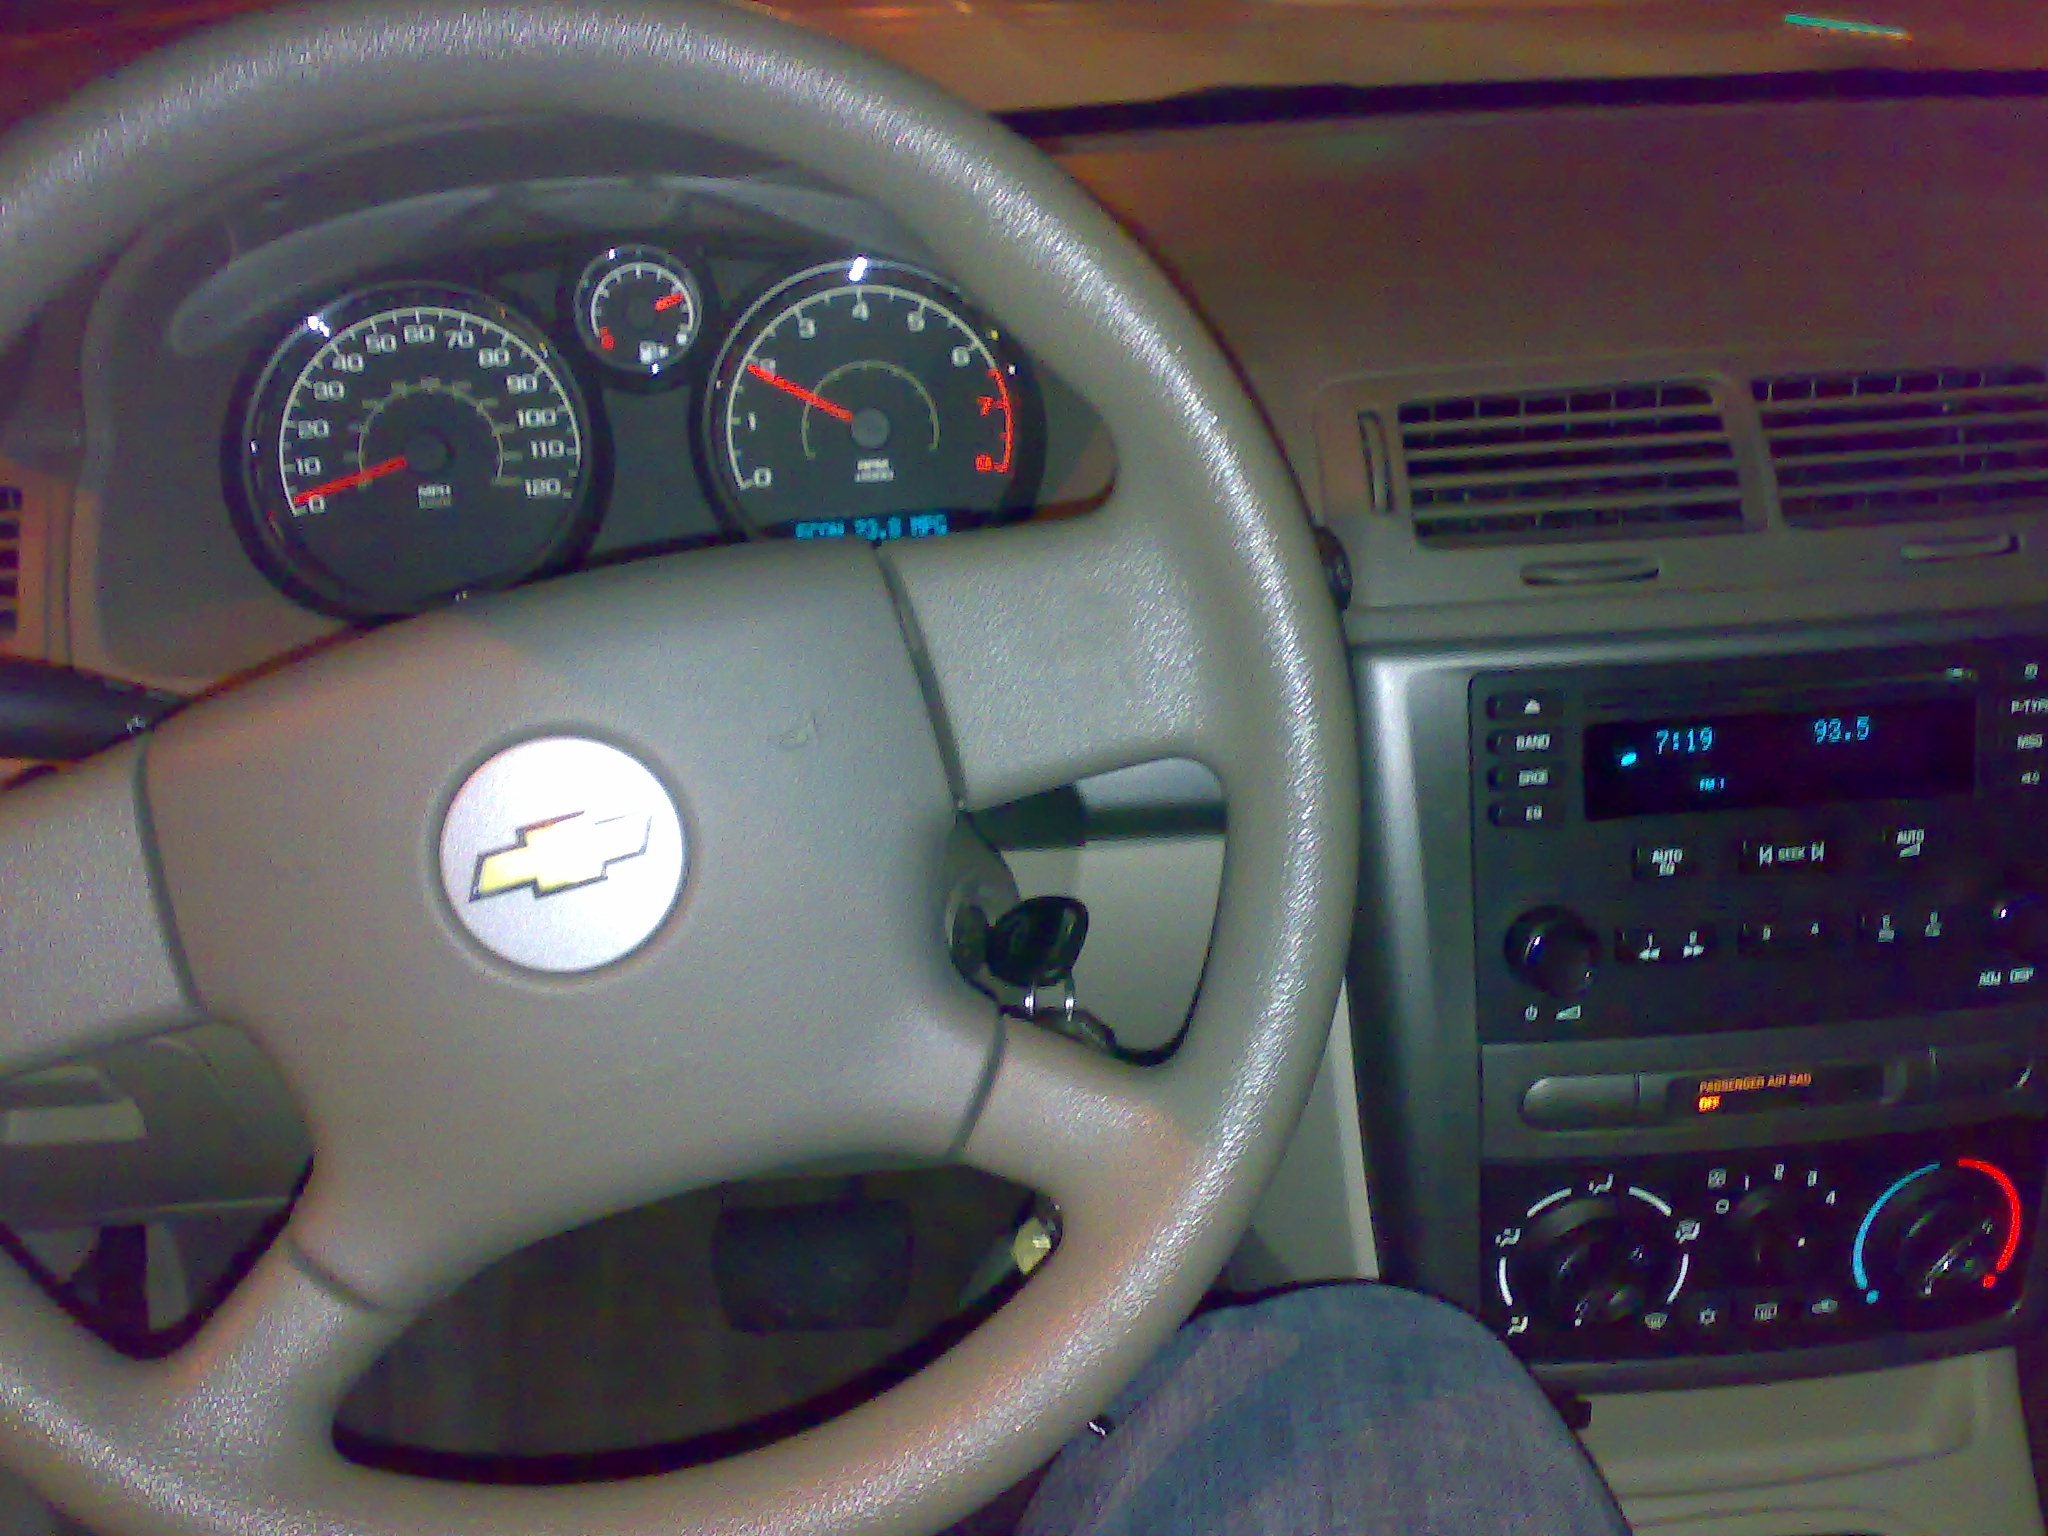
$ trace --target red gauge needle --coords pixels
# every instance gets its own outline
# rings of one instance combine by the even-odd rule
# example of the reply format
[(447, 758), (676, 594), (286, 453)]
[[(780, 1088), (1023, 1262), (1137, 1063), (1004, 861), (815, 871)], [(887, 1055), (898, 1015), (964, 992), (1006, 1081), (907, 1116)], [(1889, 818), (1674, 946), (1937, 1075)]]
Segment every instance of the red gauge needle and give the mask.
[(851, 410), (827, 400), (815, 392), (750, 362), (747, 366), (749, 372), (763, 381), (838, 420), (851, 423), (854, 414)]
[(684, 301), (685, 295), (679, 291), (657, 299), (653, 307), (657, 312), (666, 311), (679, 305)]
[(303, 506), (317, 498), (366, 485), (382, 477), (409, 468), (406, 457), (397, 456), (350, 474), (327, 481), (299, 493), (292, 498), (291, 505), (295, 507)]

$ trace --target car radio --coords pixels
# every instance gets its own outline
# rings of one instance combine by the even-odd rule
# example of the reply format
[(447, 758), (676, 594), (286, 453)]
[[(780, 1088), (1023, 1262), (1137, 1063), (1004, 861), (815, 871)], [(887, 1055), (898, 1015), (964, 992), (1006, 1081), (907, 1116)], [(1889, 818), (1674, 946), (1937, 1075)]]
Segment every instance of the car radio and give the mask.
[(2039, 850), (2013, 846), (2013, 827), (2048, 807), (2042, 772), (2048, 761), (2048, 647), (1981, 643), (1935, 649), (1672, 668), (1603, 668), (1479, 675), (1471, 687), (1483, 1039), (1520, 1040), (1758, 1028), (1994, 1004), (2048, 985), (2048, 891)]

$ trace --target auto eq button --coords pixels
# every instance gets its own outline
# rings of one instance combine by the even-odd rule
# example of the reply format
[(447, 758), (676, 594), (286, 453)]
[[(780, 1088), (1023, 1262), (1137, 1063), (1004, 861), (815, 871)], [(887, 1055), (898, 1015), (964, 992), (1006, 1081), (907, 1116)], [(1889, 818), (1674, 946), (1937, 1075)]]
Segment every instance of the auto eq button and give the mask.
[(1669, 842), (1637, 845), (1633, 851), (1632, 867), (1634, 878), (1643, 881), (1682, 879), (1698, 875), (1702, 866), (1697, 849), (1685, 844)]

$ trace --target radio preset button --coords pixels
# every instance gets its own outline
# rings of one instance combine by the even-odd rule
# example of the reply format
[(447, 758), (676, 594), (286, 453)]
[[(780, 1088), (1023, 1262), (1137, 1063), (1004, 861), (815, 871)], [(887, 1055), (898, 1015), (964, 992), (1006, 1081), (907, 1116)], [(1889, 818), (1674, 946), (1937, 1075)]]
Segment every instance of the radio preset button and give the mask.
[(1524, 692), (1493, 695), (1486, 701), (1486, 712), (1489, 718), (1499, 720), (1540, 720), (1557, 718), (1563, 711), (1562, 695), (1556, 691), (1537, 690)]
[(1823, 836), (1803, 839), (1780, 840), (1770, 839), (1745, 839), (1740, 845), (1740, 865), (1744, 872), (1761, 875), (1824, 873), (1833, 867), (1833, 848), (1830, 840)]
[(1823, 916), (1815, 916), (1800, 920), (1793, 930), (1795, 941), (1804, 952), (1813, 953), (1839, 948), (1842, 936), (1834, 920)]
[(1623, 928), (1616, 937), (1616, 959), (1625, 964), (1663, 964), (1667, 954), (1667, 940), (1655, 929), (1639, 927)]
[(1557, 766), (1545, 763), (1523, 763), (1492, 768), (1488, 774), (1488, 784), (1492, 789), (1524, 791), (1556, 788), (1561, 771)]
[(1616, 946), (1617, 958), (1625, 964), (1685, 964), (1710, 958), (1718, 947), (1718, 934), (1714, 925), (1703, 924), (1688, 927), (1667, 929), (1644, 927), (1626, 927), (1617, 934)]
[(1637, 880), (1665, 880), (1689, 877), (1699, 874), (1700, 862), (1696, 849), (1682, 844), (1665, 843), (1637, 845), (1633, 853), (1633, 873)]
[(1793, 951), (1787, 924), (1771, 919), (1745, 921), (1738, 930), (1737, 945), (1740, 953), (1753, 957), (1769, 957)]
[(1489, 814), (1492, 824), (1498, 827), (1514, 829), (1533, 829), (1551, 825), (1559, 818), (1557, 801), (1541, 797), (1526, 797), (1496, 802), (1490, 807)]
[(1859, 940), (1864, 947), (1877, 949), (1895, 949), (1901, 946), (1906, 928), (1897, 911), (1888, 909), (1863, 913), (1858, 920)]
[(1923, 906), (1914, 910), (1908, 921), (1908, 939), (1923, 944), (1934, 944), (1942, 942), (1949, 936), (1952, 920), (1949, 909), (1937, 906)]
[(1808, 916), (1792, 919), (1760, 918), (1743, 922), (1737, 937), (1738, 948), (1744, 954), (1756, 958), (1801, 957), (1836, 948), (1841, 936), (1833, 920), (1824, 916)]
[(1488, 739), (1489, 748), (1494, 754), (1520, 757), (1550, 755), (1557, 750), (1557, 732), (1547, 729), (1503, 730), (1492, 733)]

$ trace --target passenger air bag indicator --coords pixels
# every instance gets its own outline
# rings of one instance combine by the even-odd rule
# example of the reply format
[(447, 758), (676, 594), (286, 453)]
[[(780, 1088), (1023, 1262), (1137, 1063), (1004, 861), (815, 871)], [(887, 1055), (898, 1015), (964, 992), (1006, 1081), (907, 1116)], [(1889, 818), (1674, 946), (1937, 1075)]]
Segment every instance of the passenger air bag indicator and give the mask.
[(1877, 1063), (1859, 1063), (1815, 1068), (1786, 1068), (1679, 1079), (1672, 1084), (1670, 1110), (1680, 1116), (1743, 1113), (1791, 1107), (1814, 1107), (1876, 1101), (1883, 1092), (1883, 1067)]

